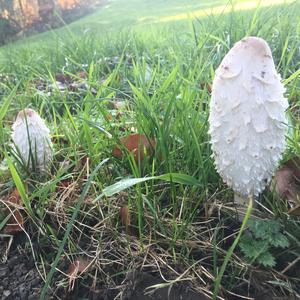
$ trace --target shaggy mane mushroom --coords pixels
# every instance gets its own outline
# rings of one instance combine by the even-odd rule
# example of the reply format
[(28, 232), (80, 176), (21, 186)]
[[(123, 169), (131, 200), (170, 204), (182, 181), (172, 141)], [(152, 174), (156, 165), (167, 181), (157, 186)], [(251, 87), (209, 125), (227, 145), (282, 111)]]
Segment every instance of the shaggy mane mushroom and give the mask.
[(52, 159), (53, 152), (52, 149), (52, 143), (50, 137), (50, 132), (43, 119), (39, 115), (38, 113), (31, 109), (27, 108), (19, 112), (17, 116), (16, 120), (12, 126), (12, 139), (17, 153), (22, 161), (28, 166), (30, 170), (35, 170), (39, 172), (43, 172), (46, 171)]
[(288, 107), (288, 103), (284, 96), (285, 91), (279, 75), (276, 70), (271, 51), (266, 41), (257, 37), (247, 37), (236, 43), (223, 59), (217, 70), (213, 81), (209, 120), (211, 143), (216, 169), (223, 179), (234, 191), (237, 204), (244, 207), (249, 196), (258, 196), (270, 181), (285, 148), (285, 141), (286, 121), (285, 111)]

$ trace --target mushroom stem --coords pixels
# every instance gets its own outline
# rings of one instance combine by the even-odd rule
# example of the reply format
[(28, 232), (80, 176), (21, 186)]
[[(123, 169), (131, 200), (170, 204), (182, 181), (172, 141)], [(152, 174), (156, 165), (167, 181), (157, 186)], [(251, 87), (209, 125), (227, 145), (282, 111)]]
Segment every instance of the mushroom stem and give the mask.
[(234, 202), (236, 206), (237, 210), (238, 218), (239, 221), (243, 221), (244, 218), (246, 213), (249, 202), (249, 199), (252, 199), (253, 204), (252, 205), (253, 208), (256, 208), (256, 197), (252, 195), (246, 196), (244, 196), (235, 192), (234, 195)]

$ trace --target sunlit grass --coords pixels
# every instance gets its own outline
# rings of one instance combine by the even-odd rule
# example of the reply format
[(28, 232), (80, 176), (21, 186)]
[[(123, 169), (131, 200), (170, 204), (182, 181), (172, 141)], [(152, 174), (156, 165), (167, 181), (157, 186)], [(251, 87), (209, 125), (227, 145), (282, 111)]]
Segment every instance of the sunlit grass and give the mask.
[(192, 8), (186, 13), (179, 14), (170, 16), (156, 17), (143, 17), (138, 20), (142, 22), (149, 20), (149, 19), (154, 22), (170, 22), (183, 20), (192, 18), (203, 17), (213, 15), (218, 15), (227, 13), (231, 12), (235, 12), (237, 13), (241, 11), (245, 11), (253, 9), (257, 9), (267, 7), (273, 7), (277, 5), (288, 4), (294, 3), (294, 0), (258, 0), (254, 1), (243, 1), (241, 2), (237, 1), (232, 3), (228, 3), (224, 5), (217, 6), (210, 8), (203, 8), (199, 10), (193, 10)]

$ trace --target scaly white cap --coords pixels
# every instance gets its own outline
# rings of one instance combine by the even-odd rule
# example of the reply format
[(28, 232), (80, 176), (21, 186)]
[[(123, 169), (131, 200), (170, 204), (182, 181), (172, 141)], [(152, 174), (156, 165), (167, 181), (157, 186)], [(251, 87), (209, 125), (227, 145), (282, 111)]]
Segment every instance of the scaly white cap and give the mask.
[(25, 109), (19, 112), (15, 122), (12, 126), (12, 139), (17, 149), (17, 153), (21, 156), (22, 161), (28, 165), (30, 169), (37, 168), (35, 169), (42, 172), (46, 170), (52, 159), (53, 154), (52, 147), (52, 143), (50, 137), (50, 131), (46, 125), (44, 120), (40, 117), (38, 113), (31, 109)]
[(276, 168), (285, 148), (285, 134), (287, 121), (285, 111), (288, 107), (288, 103), (284, 95), (285, 90), (280, 77), (276, 70), (271, 51), (266, 41), (256, 37), (247, 37), (236, 43), (224, 58), (217, 70), (213, 81), (209, 120), (211, 142), (216, 169), (226, 183), (236, 192), (244, 196), (257, 195), (262, 191), (270, 180)]

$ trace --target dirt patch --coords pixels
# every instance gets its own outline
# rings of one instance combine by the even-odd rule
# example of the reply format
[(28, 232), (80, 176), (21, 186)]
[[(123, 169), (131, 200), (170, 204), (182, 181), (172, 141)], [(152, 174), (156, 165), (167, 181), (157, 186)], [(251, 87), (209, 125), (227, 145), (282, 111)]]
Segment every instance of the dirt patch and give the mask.
[[(8, 250), (8, 256), (5, 262), (0, 264), (0, 300), (38, 300), (45, 282), (42, 277), (44, 274), (43, 266), (37, 263), (33, 256), (34, 251), (37, 256), (38, 246), (33, 250), (25, 239), (26, 237), (21, 233), (15, 236), (10, 247), (8, 246), (10, 238), (6, 236), (0, 240), (1, 255), (3, 260), (6, 250)], [(128, 275), (121, 298), (125, 300), (183, 300), (208, 300), (209, 298), (204, 295), (195, 292), (184, 282), (157, 289), (147, 289), (151, 286), (164, 283), (162, 279), (155, 275), (149, 274), (145, 272), (135, 272)], [(92, 289), (92, 280), (88, 276), (84, 278), (78, 278), (75, 289), (70, 292), (65, 284), (55, 290), (48, 290), (46, 299), (87, 299), (108, 300), (113, 299), (117, 296), (117, 292), (110, 289), (105, 289), (104, 283), (98, 283)], [(67, 278), (62, 273), (58, 273), (55, 277), (55, 282), (67, 282)], [(67, 265), (64, 260), (60, 265), (60, 269), (67, 272)], [(53, 286), (58, 286), (54, 283)]]
[(172, 285), (152, 291), (147, 288), (159, 284), (163, 283), (162, 280), (150, 274), (144, 273), (139, 273), (132, 285), (134, 289), (132, 295), (127, 298), (129, 300), (163, 300), (167, 299), (172, 300), (206, 300), (210, 299), (203, 294), (197, 293), (191, 290), (190, 287), (183, 283), (179, 284)]
[[(31, 252), (26, 246), (20, 247), (19, 240), (22, 242), (22, 238), (19, 234), (11, 246), (12, 250), (8, 249), (9, 239), (8, 237), (1, 239), (0, 245), (2, 252), (2, 257), (7, 248), (9, 252), (8, 258), (5, 263), (0, 263), (0, 300), (32, 300), (39, 299), (39, 295), (42, 287), (43, 287), (43, 281), (40, 275), (42, 272), (42, 268), (36, 265)], [(51, 299), (49, 291), (48, 298)]]

